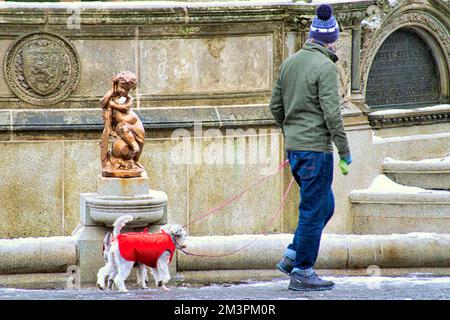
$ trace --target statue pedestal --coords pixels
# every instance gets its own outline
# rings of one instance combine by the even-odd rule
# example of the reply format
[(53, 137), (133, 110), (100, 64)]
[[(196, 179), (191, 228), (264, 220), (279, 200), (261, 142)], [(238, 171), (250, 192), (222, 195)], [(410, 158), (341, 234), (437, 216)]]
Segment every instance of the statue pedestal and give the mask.
[(80, 193), (80, 224), (74, 232), (78, 246), (80, 279), (82, 283), (95, 283), (98, 270), (104, 265), (102, 254), (103, 239), (107, 232), (112, 231), (112, 225), (117, 218), (124, 215), (131, 215), (134, 219), (128, 223), (123, 231), (141, 231), (143, 227), (149, 228), (149, 232), (158, 232), (160, 226), (167, 223), (167, 195), (163, 192), (150, 189), (148, 177), (128, 178), (110, 178), (99, 176), (97, 193)]
[(134, 219), (127, 224), (127, 227), (145, 227), (151, 224), (166, 224), (166, 213), (167, 195), (161, 191), (151, 190), (149, 184), (147, 177), (131, 178), (108, 178), (100, 176), (98, 182), (98, 193), (82, 193), (80, 201), (80, 213), (81, 223), (85, 225), (103, 225), (107, 227), (112, 227), (113, 222), (119, 217), (125, 215), (131, 215)]

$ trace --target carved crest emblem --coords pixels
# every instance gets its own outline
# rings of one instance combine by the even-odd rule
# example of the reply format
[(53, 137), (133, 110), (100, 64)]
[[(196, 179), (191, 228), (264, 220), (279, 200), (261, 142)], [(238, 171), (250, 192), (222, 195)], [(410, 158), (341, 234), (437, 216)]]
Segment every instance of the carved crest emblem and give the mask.
[(62, 48), (56, 47), (46, 40), (40, 40), (42, 41), (37, 41), (31, 44), (32, 47), (23, 52), (23, 70), (25, 78), (30, 87), (40, 94), (45, 95), (49, 94), (57, 88), (62, 79), (63, 70), (60, 66), (64, 59), (64, 53)]
[(80, 72), (80, 66), (78, 57), (74, 49), (66, 40), (59, 36), (51, 33), (43, 33), (39, 32), (29, 34), (17, 40), (8, 50), (4, 65), (7, 82), (12, 91), (21, 99), (32, 104), (39, 105), (48, 105), (57, 103), (65, 99), (75, 88), (78, 83)]

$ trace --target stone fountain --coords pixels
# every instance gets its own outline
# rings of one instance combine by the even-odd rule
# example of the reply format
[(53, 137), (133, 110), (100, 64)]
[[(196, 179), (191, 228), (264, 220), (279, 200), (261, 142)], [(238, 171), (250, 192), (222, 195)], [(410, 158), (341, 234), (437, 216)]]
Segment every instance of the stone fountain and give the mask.
[[(129, 92), (137, 87), (137, 79), (133, 73), (126, 71), (114, 76), (112, 89), (105, 94), (101, 101), (101, 106), (103, 110), (104, 128), (101, 139), (101, 152), (102, 174), (98, 176), (97, 193), (80, 193), (80, 224), (74, 232), (78, 246), (80, 279), (82, 283), (88, 283), (94, 281), (98, 270), (104, 263), (102, 255), (103, 240), (106, 233), (110, 231), (115, 220), (122, 215), (131, 215), (135, 218), (127, 224), (127, 228), (136, 231), (144, 227), (152, 231), (167, 222), (167, 196), (164, 192), (150, 189), (149, 180), (146, 171), (139, 161), (144, 143), (145, 133), (142, 122), (132, 108), (133, 99)], [(110, 147), (110, 137), (114, 138)]]

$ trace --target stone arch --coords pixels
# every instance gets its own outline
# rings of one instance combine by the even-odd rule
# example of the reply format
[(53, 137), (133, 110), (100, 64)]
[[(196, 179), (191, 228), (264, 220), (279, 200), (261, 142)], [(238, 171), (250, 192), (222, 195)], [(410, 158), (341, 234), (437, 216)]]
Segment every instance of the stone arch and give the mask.
[(370, 36), (370, 41), (363, 45), (363, 53), (361, 61), (361, 91), (365, 101), (368, 78), (374, 60), (379, 50), (388, 37), (398, 30), (408, 30), (415, 33), (420, 39), (424, 41), (431, 51), (439, 72), (440, 92), (439, 102), (444, 103), (449, 101), (450, 91), (449, 80), (450, 52), (449, 27), (442, 22), (439, 15), (433, 14), (434, 9), (432, 10), (427, 6), (411, 9), (408, 6), (394, 11), (387, 15), (381, 25)]

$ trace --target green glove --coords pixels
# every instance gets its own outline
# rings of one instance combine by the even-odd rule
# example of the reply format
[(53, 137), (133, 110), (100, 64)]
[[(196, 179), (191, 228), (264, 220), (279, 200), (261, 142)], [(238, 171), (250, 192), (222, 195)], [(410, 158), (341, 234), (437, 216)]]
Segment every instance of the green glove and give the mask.
[(342, 159), (339, 162), (339, 166), (341, 170), (341, 172), (343, 175), (347, 175), (349, 172), (350, 171), (348, 166), (347, 162)]

